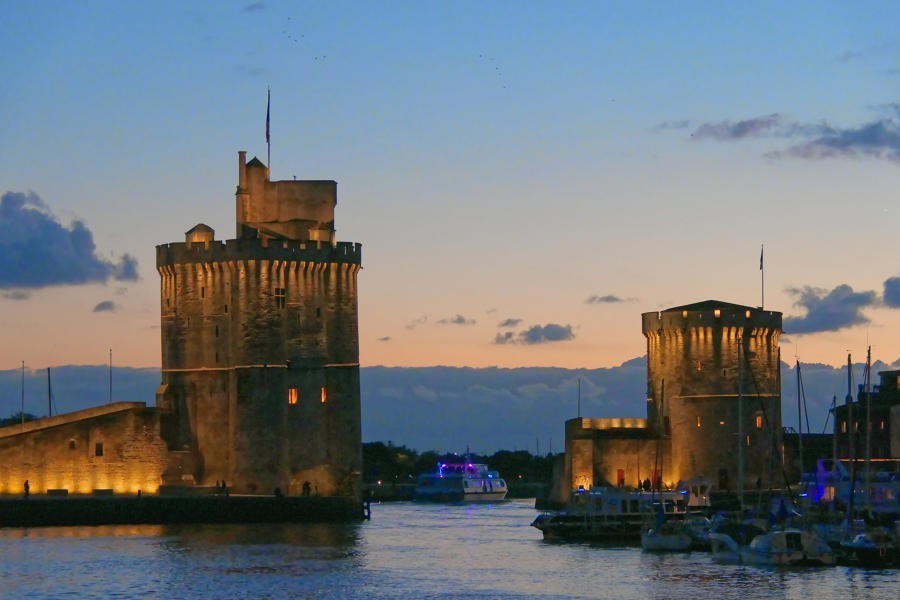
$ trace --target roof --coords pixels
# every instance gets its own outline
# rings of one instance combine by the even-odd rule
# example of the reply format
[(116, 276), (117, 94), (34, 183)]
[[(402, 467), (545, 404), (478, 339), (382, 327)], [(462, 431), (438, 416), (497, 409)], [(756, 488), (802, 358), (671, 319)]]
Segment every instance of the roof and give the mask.
[(248, 167), (260, 167), (265, 168), (265, 164), (260, 161), (257, 157), (253, 157), (246, 165)]
[(663, 312), (685, 311), (686, 310), (691, 311), (708, 310), (720, 308), (739, 310), (752, 309), (758, 309), (758, 307), (754, 307), (742, 305), (711, 299), (685, 305), (669, 308), (662, 311)]
[(201, 232), (205, 232), (214, 233), (214, 230), (209, 226), (203, 223), (199, 223), (185, 233), (186, 235)]

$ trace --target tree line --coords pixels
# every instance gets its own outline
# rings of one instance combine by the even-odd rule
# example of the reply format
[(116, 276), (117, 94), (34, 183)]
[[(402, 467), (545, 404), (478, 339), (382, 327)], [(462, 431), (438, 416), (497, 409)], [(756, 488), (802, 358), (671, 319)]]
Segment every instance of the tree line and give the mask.
[(501, 450), (491, 455), (481, 455), (472, 453), (465, 455), (439, 453), (431, 450), (421, 452), (402, 446), (396, 446), (389, 442), (370, 442), (362, 444), (363, 464), (363, 481), (368, 484), (380, 482), (384, 484), (393, 483), (414, 483), (418, 475), (422, 473), (434, 472), (439, 461), (444, 462), (458, 461), (466, 456), (473, 463), (487, 464), (491, 470), (496, 470), (509, 484), (522, 483), (549, 483), (552, 479), (554, 455), (536, 456), (525, 450), (510, 451)]

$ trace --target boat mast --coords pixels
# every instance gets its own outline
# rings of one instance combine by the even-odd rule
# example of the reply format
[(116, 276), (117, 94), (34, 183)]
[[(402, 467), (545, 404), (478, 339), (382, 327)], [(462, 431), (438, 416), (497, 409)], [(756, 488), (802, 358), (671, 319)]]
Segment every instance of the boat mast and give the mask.
[(801, 398), (801, 388), (802, 390), (799, 358), (796, 358), (796, 365), (797, 391), (798, 430), (798, 449), (801, 480), (803, 473), (804, 466), (803, 457), (802, 423)]
[(865, 376), (866, 414), (865, 424), (866, 428), (865, 467), (865, 474), (866, 506), (867, 510), (870, 509), (871, 478), (870, 473), (871, 449), (871, 414), (870, 416), (871, 403), (870, 399), (871, 393), (870, 385), (871, 381), (871, 345), (867, 349), (867, 358)]
[(738, 364), (738, 422), (737, 426), (738, 450), (738, 483), (737, 481), (740, 510), (743, 515), (744, 509), (744, 480), (743, 447), (744, 443), (743, 422), (743, 391), (742, 380), (743, 376), (742, 357), (742, 353), (743, 337), (738, 337), (738, 346), (737, 350)]
[(52, 394), (50, 374), (50, 369), (48, 366), (47, 371), (47, 379), (48, 401), (48, 416), (52, 416)]
[(847, 384), (848, 388), (846, 400), (846, 404), (848, 408), (847, 417), (848, 439), (848, 456), (850, 463), (850, 491), (848, 503), (849, 519), (853, 520), (853, 509), (855, 492), (856, 474), (854, 439), (852, 389), (852, 365), (851, 356), (848, 352), (847, 367)]

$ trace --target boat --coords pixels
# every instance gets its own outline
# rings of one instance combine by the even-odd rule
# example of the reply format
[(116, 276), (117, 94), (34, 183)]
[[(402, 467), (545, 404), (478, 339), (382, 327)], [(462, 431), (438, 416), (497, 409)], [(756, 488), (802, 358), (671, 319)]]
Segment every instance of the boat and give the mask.
[(872, 529), (856, 535), (850, 540), (841, 542), (841, 549), (850, 563), (868, 567), (886, 568), (900, 566), (900, 530), (900, 522), (898, 522), (892, 532), (886, 528)]
[(656, 515), (668, 520), (682, 520), (688, 514), (689, 490), (680, 488), (664, 491), (629, 490), (616, 487), (593, 487), (589, 490), (581, 489), (574, 491), (564, 511), (541, 513), (530, 525), (541, 531), (547, 540), (599, 541), (639, 541), (648, 521)]
[(460, 462), (438, 462), (435, 472), (420, 474), (417, 479), (413, 499), (417, 501), (450, 502), (495, 502), (504, 500), (508, 492), (507, 484), (497, 471), (490, 470), (487, 465), (474, 463), (467, 460)]
[(758, 534), (753, 537), (749, 544), (742, 544), (726, 533), (713, 531), (709, 534), (713, 559), (718, 562), (775, 566), (832, 565), (836, 562), (835, 554), (831, 547), (813, 531), (790, 527)]
[(691, 550), (694, 544), (694, 539), (685, 521), (675, 520), (667, 520), (658, 525), (655, 525), (644, 530), (641, 535), (641, 545), (644, 550), (655, 552), (682, 552)]

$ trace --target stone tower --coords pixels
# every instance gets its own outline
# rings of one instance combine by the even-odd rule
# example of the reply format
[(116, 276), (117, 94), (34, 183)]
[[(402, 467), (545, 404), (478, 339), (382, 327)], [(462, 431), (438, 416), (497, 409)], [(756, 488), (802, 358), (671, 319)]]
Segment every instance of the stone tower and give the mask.
[[(743, 454), (744, 488), (753, 490), (758, 480), (765, 485), (781, 480), (777, 468), (781, 447), (780, 355), (778, 340), (782, 326), (782, 313), (711, 300), (641, 315), (647, 344), (648, 370), (647, 400), (649, 429), (671, 442), (670, 464), (674, 480), (702, 476), (712, 479), (719, 489), (737, 489), (739, 452)], [(738, 450), (738, 431), (742, 433), (742, 451)]]
[(157, 394), (157, 405), (163, 412), (163, 435), (172, 451), (184, 453), (179, 479), (207, 486), (224, 479), (236, 492), (269, 493), (279, 487), (283, 493), (300, 494), (307, 486), (310, 493), (325, 495), (358, 495), (361, 460), (357, 275), (361, 265), (361, 245), (334, 240), (335, 181), (269, 181), (267, 167), (256, 158), (247, 163), (245, 151), (239, 152), (236, 200), (237, 238), (218, 242), (211, 227), (200, 224), (187, 231), (185, 242), (157, 246), (157, 267), (161, 277), (162, 382)]

